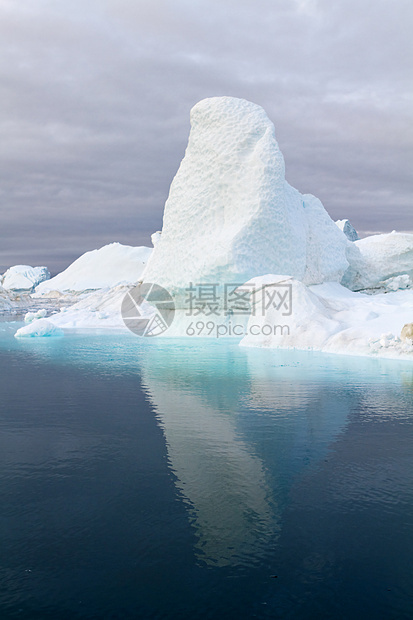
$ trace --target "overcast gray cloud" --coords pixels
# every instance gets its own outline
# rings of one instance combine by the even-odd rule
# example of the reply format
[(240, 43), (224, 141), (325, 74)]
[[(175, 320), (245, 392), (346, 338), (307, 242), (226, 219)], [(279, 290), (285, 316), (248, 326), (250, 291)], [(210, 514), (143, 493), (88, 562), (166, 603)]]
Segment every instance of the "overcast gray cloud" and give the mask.
[(19, 262), (45, 264), (58, 271), (81, 253), (115, 240), (133, 245), (150, 244), (150, 233), (161, 227), (163, 208), (169, 186), (182, 158), (188, 136), (190, 108), (203, 97), (222, 95), (244, 97), (263, 106), (276, 127), (276, 135), (286, 160), (287, 180), (299, 190), (317, 195), (334, 219), (348, 217), (361, 231), (412, 230), (412, 42), (413, 5), (410, 0), (67, 0), (0, 0), (0, 37), (1, 225), (0, 270)]

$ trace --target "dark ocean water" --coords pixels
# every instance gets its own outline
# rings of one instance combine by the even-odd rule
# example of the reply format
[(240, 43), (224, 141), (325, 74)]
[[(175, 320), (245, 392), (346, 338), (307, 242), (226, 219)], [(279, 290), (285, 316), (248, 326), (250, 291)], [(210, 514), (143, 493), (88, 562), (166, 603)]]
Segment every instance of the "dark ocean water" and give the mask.
[(413, 364), (306, 353), (241, 349), (236, 343), (195, 340), (140, 339), (128, 334), (74, 334), (59, 338), (17, 340), (12, 337), (17, 325), (0, 323), (0, 619), (43, 620), (163, 618), (329, 618), (413, 618)]

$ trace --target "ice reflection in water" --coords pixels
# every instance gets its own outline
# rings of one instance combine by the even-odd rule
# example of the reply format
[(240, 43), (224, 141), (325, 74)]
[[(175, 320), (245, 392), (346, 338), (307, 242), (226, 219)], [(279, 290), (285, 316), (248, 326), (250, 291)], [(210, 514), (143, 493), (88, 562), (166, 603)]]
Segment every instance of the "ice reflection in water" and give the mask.
[[(141, 351), (140, 359), (143, 384), (157, 412), (159, 423), (163, 430), (167, 447), (169, 463), (176, 480), (176, 486), (188, 504), (192, 522), (197, 532), (198, 542), (196, 551), (199, 559), (210, 565), (220, 566), (250, 564), (261, 560), (270, 542), (274, 543), (279, 533), (282, 513), (289, 487), (296, 473), (311, 462), (322, 458), (328, 445), (340, 431), (346, 422), (349, 407), (333, 394), (329, 398), (310, 387), (301, 377), (302, 365), (293, 362), (289, 365), (278, 365), (272, 353), (265, 364), (266, 352), (241, 351), (235, 347), (189, 346), (175, 342), (173, 346), (155, 345)], [(249, 431), (250, 424), (254, 424), (254, 434)], [(251, 409), (257, 414), (251, 418)]]
[[(199, 560), (211, 566), (241, 566), (258, 564), (275, 549), (292, 489), (303, 473), (323, 464), (354, 412), (377, 421), (378, 416), (385, 420), (396, 415), (391, 406), (392, 399), (397, 397), (400, 387), (411, 395), (412, 369), (404, 363), (297, 352), (244, 349), (238, 348), (235, 343), (147, 339), (121, 334), (87, 337), (71, 334), (58, 341), (12, 341), (10, 346), (27, 352), (31, 357), (84, 366), (91, 364), (109, 375), (139, 372), (164, 434), (170, 467), (178, 490), (188, 507), (189, 516), (197, 534), (196, 552)], [(374, 400), (374, 386), (383, 382), (387, 385), (388, 403), (383, 392), (380, 411)], [(397, 416), (403, 415), (399, 406)]]
[(158, 418), (165, 436), (170, 466), (176, 478), (176, 486), (189, 504), (190, 514), (198, 536), (197, 553), (200, 559), (211, 565), (221, 566), (257, 560), (272, 537), (277, 533), (279, 517), (277, 505), (272, 502), (262, 461), (251, 449), (237, 430), (237, 413), (239, 400), (246, 387), (235, 367), (234, 352), (228, 349), (225, 355), (216, 360), (216, 354), (201, 358), (198, 351), (175, 346), (169, 349), (151, 347), (149, 359), (142, 364), (143, 383), (158, 413)]
[[(403, 362), (338, 357), (301, 352), (241, 350), (233, 343), (159, 341), (119, 334), (68, 334), (62, 339), (14, 340), (11, 332), (10, 338), (0, 337), (2, 368), (2, 460), (3, 586), (0, 590), (0, 607), (8, 617), (53, 619), (58, 618), (149, 617), (166, 618), (221, 617), (223, 609), (230, 618), (298, 618), (411, 617), (412, 500), (412, 366)], [(145, 394), (141, 391), (141, 373), (147, 386)], [(156, 425), (156, 415), (166, 441)]]

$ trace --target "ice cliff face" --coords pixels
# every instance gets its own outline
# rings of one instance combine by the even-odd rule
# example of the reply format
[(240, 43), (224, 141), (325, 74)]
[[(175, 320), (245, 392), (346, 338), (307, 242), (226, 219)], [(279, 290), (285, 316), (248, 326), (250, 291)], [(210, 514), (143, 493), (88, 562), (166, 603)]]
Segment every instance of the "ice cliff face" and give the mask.
[(171, 185), (169, 196), (165, 206), (163, 229), (143, 276), (145, 281), (158, 283), (171, 291), (183, 290), (192, 282), (212, 283), (245, 282), (251, 278), (269, 273), (288, 274), (307, 284), (320, 283), (327, 280), (339, 280), (348, 266), (346, 255), (347, 239), (330, 218), (320, 202), (312, 196), (303, 196), (285, 181), (284, 159), (276, 141), (274, 127), (262, 108), (245, 100), (226, 97), (204, 99), (191, 110), (191, 130), (185, 156)]

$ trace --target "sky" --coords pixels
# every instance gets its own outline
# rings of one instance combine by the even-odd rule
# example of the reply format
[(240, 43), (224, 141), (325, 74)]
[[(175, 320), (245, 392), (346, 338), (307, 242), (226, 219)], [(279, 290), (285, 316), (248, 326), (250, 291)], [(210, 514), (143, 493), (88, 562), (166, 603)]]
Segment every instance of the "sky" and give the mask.
[(163, 210), (171, 182), (183, 157), (189, 133), (189, 114), (193, 104), (206, 97), (226, 95), (248, 99), (262, 106), (275, 126), (277, 140), (285, 157), (287, 181), (303, 193), (311, 193), (320, 198), (333, 220), (348, 218), (362, 234), (395, 230), (413, 231), (413, 51), (412, 47), (413, 3), (409, 0), (69, 0), (0, 0), (0, 235), (0, 273), (13, 264), (47, 265), (53, 274), (63, 269), (81, 254), (115, 240), (128, 245), (150, 245), (150, 234), (162, 227)]

